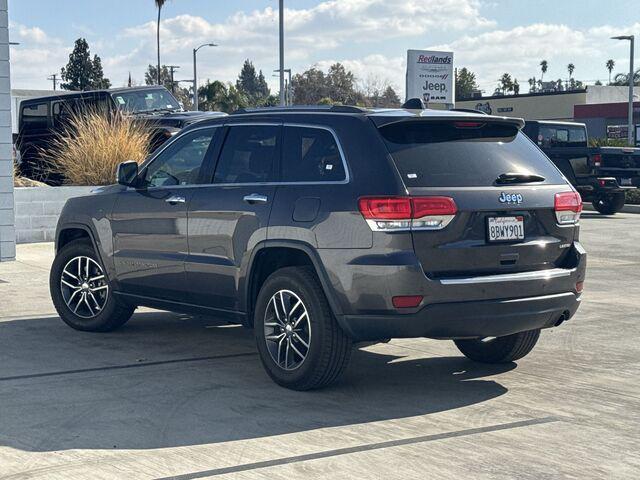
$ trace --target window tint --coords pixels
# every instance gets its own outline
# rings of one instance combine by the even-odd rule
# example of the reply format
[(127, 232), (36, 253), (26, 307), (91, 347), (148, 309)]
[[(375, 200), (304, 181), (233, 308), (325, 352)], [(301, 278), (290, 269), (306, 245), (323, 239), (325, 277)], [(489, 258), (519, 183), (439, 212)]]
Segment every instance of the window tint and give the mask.
[(462, 186), (484, 186), (493, 185), (497, 177), (503, 173), (524, 173), (541, 175), (546, 179), (544, 183), (564, 183), (561, 175), (548, 158), (513, 126), (485, 123), (478, 127), (460, 126), (455, 123), (411, 122), (400, 122), (381, 127), (379, 130), (407, 186), (457, 187)]
[(215, 128), (192, 131), (178, 139), (163, 151), (148, 167), (145, 174), (145, 186), (153, 187), (197, 184), (199, 173), (215, 132)]
[(26, 106), (22, 108), (22, 119), (25, 128), (30, 129), (47, 128), (48, 103), (42, 103), (40, 104), (35, 104)]
[(538, 141), (538, 145), (543, 147), (566, 146), (587, 146), (586, 130), (581, 127), (557, 126), (549, 126), (541, 125), (539, 130)]
[(340, 181), (346, 178), (342, 160), (338, 146), (331, 132), (317, 128), (295, 127), (285, 126), (283, 146), (284, 151), (281, 180), (285, 182), (307, 182)]
[(231, 126), (220, 155), (214, 178), (214, 183), (253, 183), (274, 181), (274, 170), (280, 127), (276, 126)]

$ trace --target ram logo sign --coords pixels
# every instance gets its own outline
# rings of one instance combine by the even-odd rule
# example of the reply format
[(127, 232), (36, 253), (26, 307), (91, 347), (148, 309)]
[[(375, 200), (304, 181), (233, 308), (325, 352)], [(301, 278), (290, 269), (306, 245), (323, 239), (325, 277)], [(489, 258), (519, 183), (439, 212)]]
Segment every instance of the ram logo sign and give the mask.
[(414, 98), (421, 98), (425, 104), (454, 104), (453, 52), (447, 52), (408, 50), (407, 55), (406, 94), (407, 99)]

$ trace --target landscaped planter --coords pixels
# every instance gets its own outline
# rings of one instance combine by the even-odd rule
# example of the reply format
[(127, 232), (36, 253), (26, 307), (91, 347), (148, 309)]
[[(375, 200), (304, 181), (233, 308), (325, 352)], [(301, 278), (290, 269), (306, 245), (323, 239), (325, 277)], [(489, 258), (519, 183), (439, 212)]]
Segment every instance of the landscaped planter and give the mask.
[(58, 218), (67, 199), (89, 193), (97, 186), (63, 186), (61, 187), (18, 187), (14, 189), (16, 243), (30, 243), (54, 241), (55, 231)]

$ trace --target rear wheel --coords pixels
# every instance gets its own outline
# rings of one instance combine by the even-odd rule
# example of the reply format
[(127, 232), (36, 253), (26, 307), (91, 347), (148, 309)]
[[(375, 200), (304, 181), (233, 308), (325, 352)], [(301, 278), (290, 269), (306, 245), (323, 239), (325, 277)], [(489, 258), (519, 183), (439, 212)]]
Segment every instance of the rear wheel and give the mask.
[(99, 258), (90, 242), (83, 240), (75, 240), (64, 246), (57, 255), (52, 266), (50, 276), (50, 292), (56, 310), (65, 323), (76, 330), (99, 332), (112, 331), (127, 322), (132, 315), (135, 307), (126, 304), (114, 297), (112, 289)]
[(313, 270), (306, 267), (287, 267), (276, 271), (265, 281), (258, 296), (254, 316), (254, 327), (258, 350), (264, 367), (271, 378), (280, 385), (295, 390), (308, 390), (323, 387), (335, 381), (345, 369), (349, 361), (352, 345), (351, 341), (339, 326), (331, 311), (321, 286)]
[(625, 192), (617, 192), (615, 193), (602, 196), (592, 202), (593, 207), (600, 213), (604, 215), (612, 215), (616, 213), (622, 209), (625, 203)]
[(482, 339), (475, 339), (455, 340), (454, 342), (459, 350), (468, 358), (475, 361), (485, 363), (508, 363), (524, 357), (533, 349), (537, 342), (541, 331), (537, 329), (500, 337), (490, 337)]

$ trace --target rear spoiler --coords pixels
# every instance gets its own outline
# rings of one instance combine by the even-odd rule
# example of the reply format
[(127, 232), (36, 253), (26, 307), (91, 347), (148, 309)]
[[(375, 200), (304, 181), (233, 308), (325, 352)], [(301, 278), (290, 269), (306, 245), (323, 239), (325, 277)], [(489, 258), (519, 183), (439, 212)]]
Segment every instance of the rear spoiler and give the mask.
[(413, 114), (407, 111), (407, 115), (394, 115), (374, 114), (368, 115), (377, 127), (386, 126), (392, 124), (406, 122), (474, 122), (507, 125), (515, 127), (519, 130), (523, 128), (525, 123), (523, 119), (510, 117), (495, 116), (478, 113), (469, 113), (457, 112), (445, 113), (445, 111), (441, 114), (433, 110), (426, 110)]

